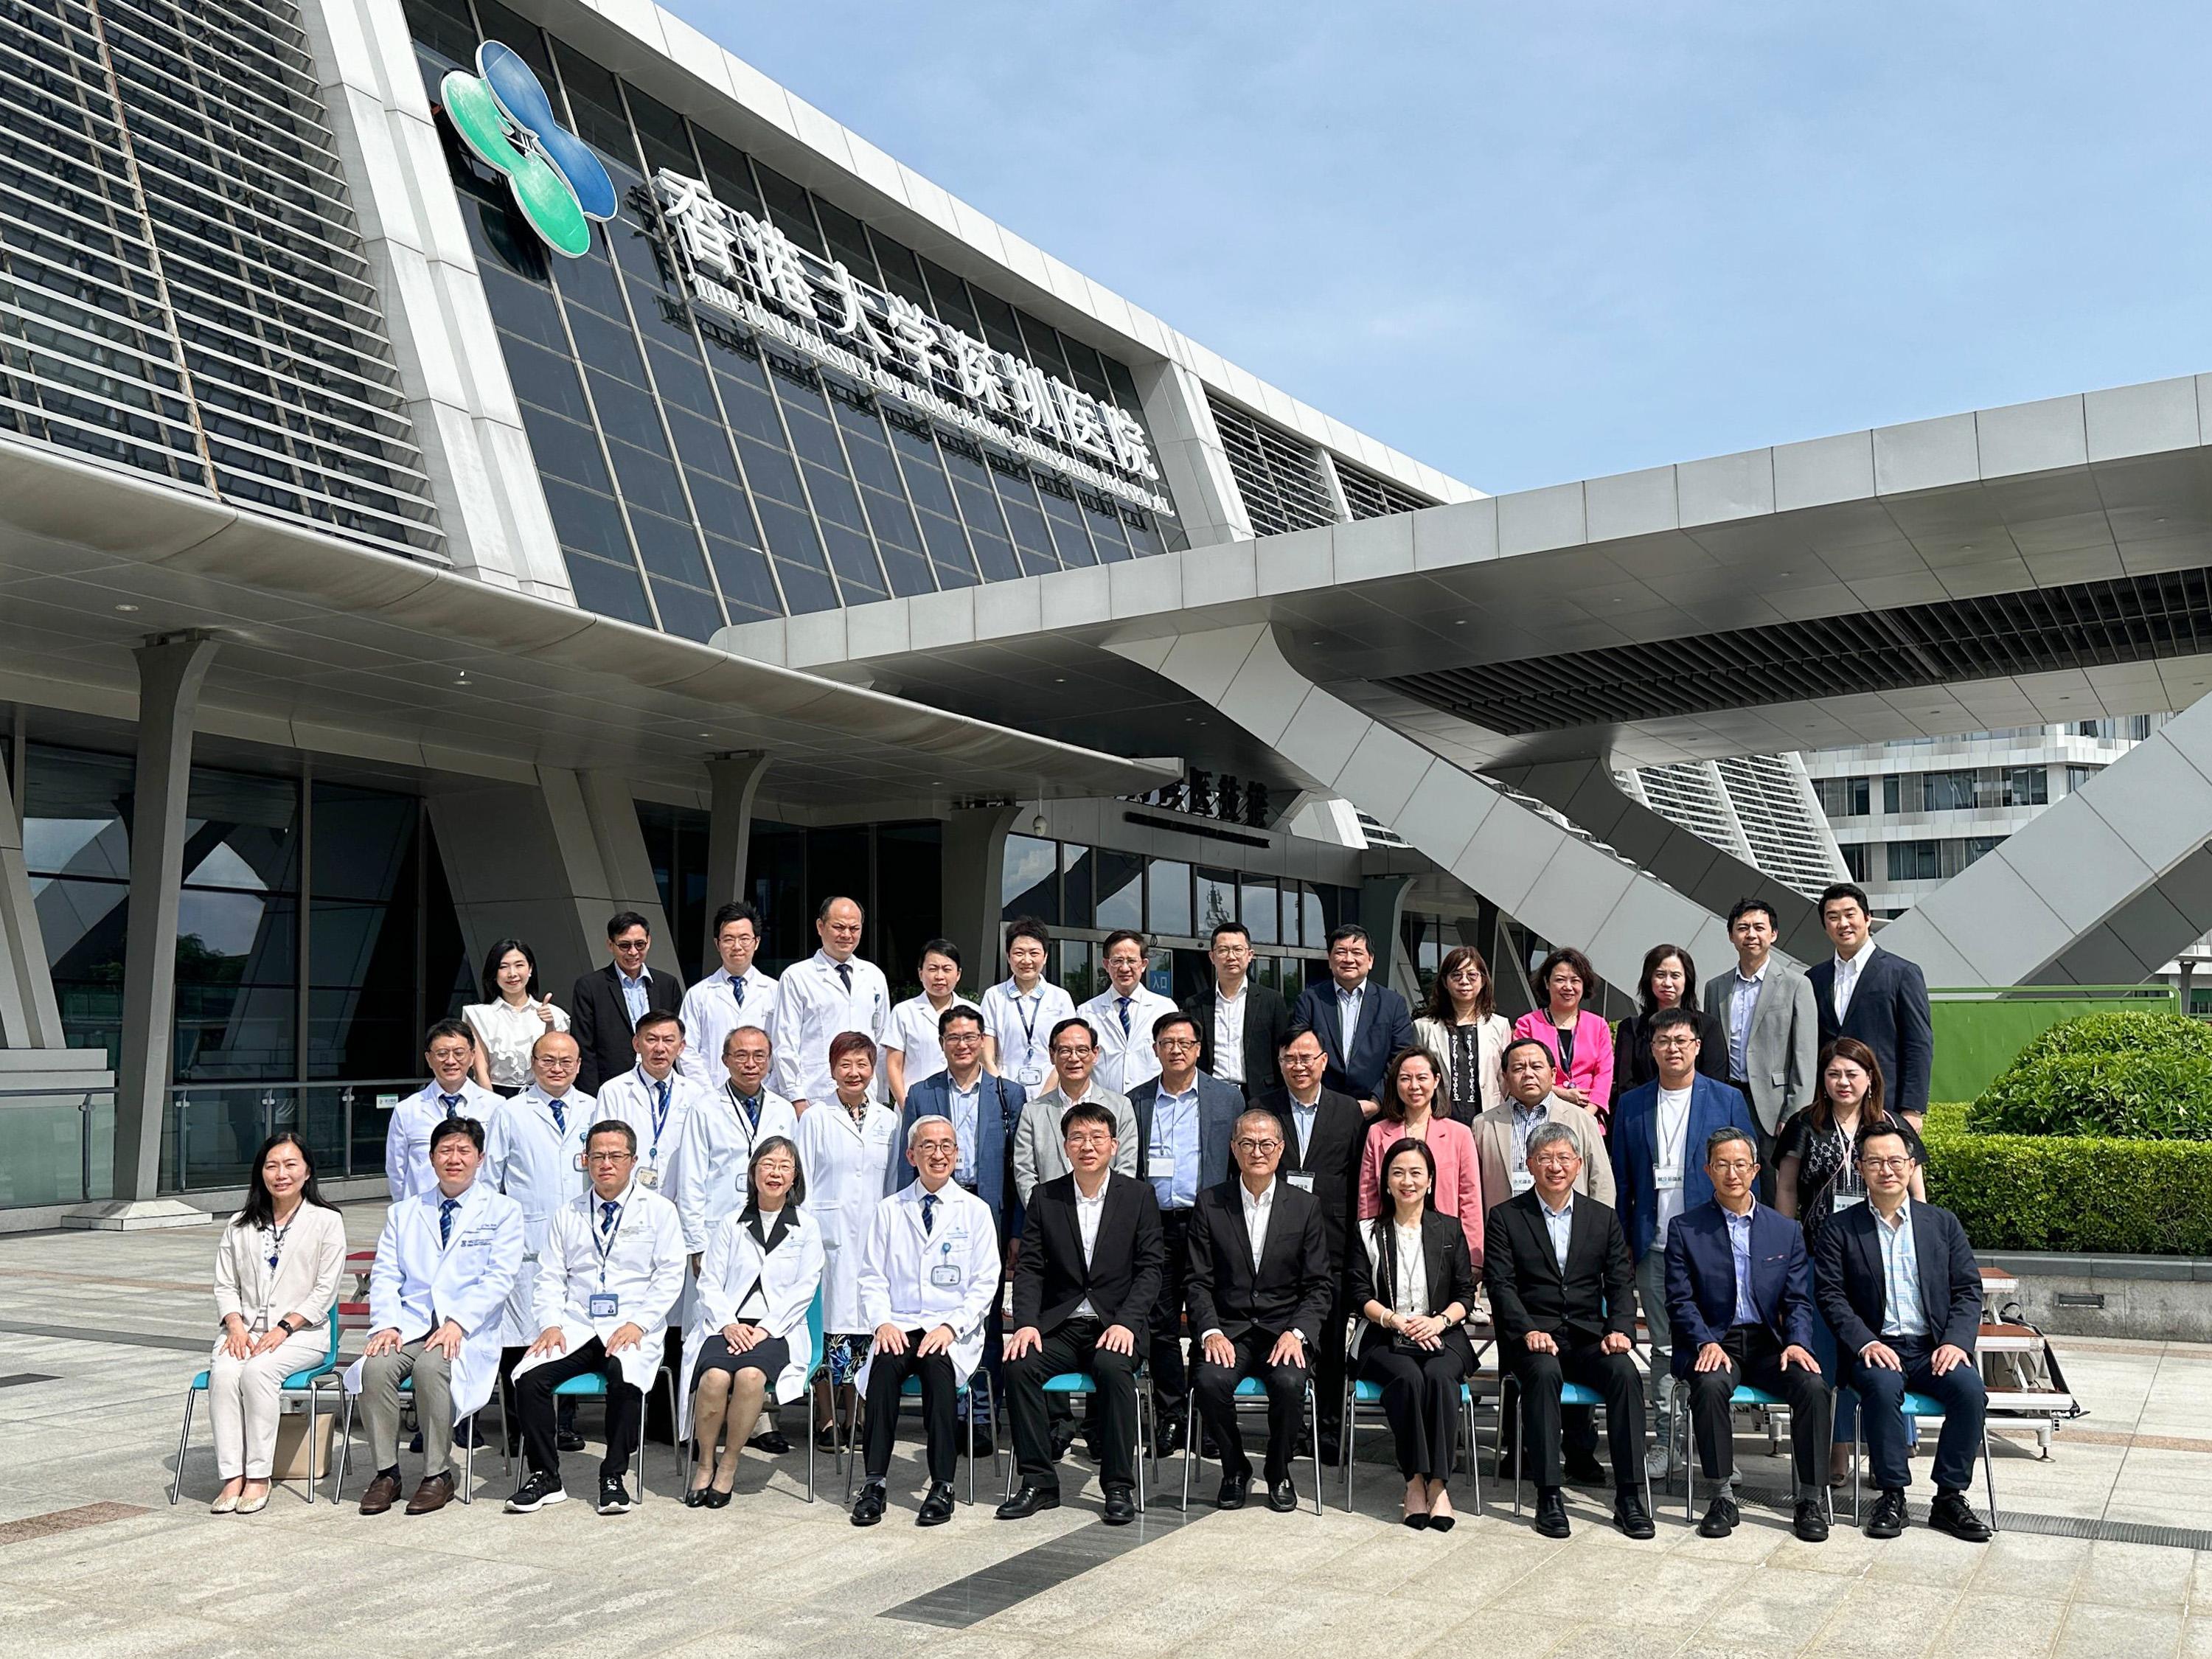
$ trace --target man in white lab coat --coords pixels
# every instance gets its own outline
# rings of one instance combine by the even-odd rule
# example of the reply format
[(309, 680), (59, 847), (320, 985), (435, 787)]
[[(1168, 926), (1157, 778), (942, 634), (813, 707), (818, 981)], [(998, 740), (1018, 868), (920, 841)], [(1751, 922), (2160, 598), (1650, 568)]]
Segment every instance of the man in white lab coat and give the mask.
[(597, 1098), (599, 1117), (627, 1121), (636, 1133), (639, 1160), (635, 1173), (639, 1184), (673, 1201), (682, 1176), (682, 1155), (692, 1116), (713, 1100), (708, 1090), (677, 1070), (685, 1042), (685, 1026), (678, 1014), (649, 1012), (640, 1019), (631, 1038), (637, 1065), (603, 1084)]
[(758, 912), (749, 903), (735, 902), (719, 907), (713, 918), (713, 942), (722, 963), (716, 971), (687, 989), (679, 1011), (686, 1033), (686, 1048), (678, 1062), (684, 1074), (710, 1091), (720, 1087), (723, 1078), (719, 1062), (728, 1034), (744, 1025), (771, 1030), (778, 991), (777, 981), (753, 964), (763, 937)]
[(922, 1526), (941, 1525), (953, 1515), (957, 1389), (981, 1363), (987, 1314), (998, 1297), (1000, 1271), (996, 1226), (988, 1205), (951, 1181), (957, 1158), (957, 1130), (948, 1117), (929, 1116), (918, 1119), (908, 1132), (907, 1152), (919, 1179), (878, 1205), (862, 1251), (858, 1285), (864, 1316), (874, 1330), (873, 1349), (860, 1381), (866, 1401), (866, 1481), (850, 1516), (855, 1527), (877, 1524), (885, 1508), (885, 1480), (896, 1439), (900, 1391), (908, 1375), (918, 1376), (921, 1392), (930, 1484), (916, 1520)]
[(465, 1115), (487, 1124), (501, 1102), (499, 1096), (475, 1083), (471, 1073), (477, 1050), (473, 1031), (464, 1020), (441, 1020), (426, 1032), (424, 1058), (433, 1077), (423, 1089), (396, 1103), (387, 1127), (386, 1166), (388, 1189), (393, 1203), (436, 1185), (429, 1164), (430, 1132), (447, 1119)]
[(1110, 983), (1108, 989), (1081, 1006), (1077, 1012), (1094, 1027), (1097, 1048), (1094, 1075), (1098, 1086), (1125, 1097), (1138, 1085), (1158, 1076), (1162, 1066), (1152, 1046), (1153, 1023), (1160, 1017), (1176, 1011), (1172, 1000), (1149, 988), (1144, 981), (1150, 954), (1143, 934), (1121, 929), (1109, 935), (1103, 945), (1103, 963)]
[(607, 1380), (607, 1450), (600, 1469), (599, 1513), (620, 1515), (632, 1507), (624, 1477), (639, 1437), (644, 1396), (663, 1364), (664, 1335), (684, 1282), (685, 1257), (681, 1223), (672, 1202), (638, 1182), (638, 1138), (629, 1122), (604, 1118), (591, 1127), (586, 1153), (591, 1189), (556, 1214), (540, 1267), (533, 1317), (541, 1332), (514, 1373), (529, 1474), (506, 1506), (508, 1513), (530, 1513), (565, 1499), (555, 1437), (554, 1388), (570, 1377), (597, 1372)]
[(777, 1088), (802, 1114), (811, 1103), (827, 1101), (835, 1088), (829, 1069), (829, 1044), (844, 1031), (857, 1031), (867, 1036), (878, 1045), (874, 1099), (890, 1098), (881, 1062), (881, 1046), (890, 1027), (891, 1007), (886, 978), (877, 966), (856, 956), (864, 926), (861, 908), (849, 898), (832, 897), (823, 903), (815, 924), (821, 947), (812, 957), (786, 969), (779, 981), (774, 1036), (777, 1048)]
[(399, 1497), (398, 1439), (402, 1382), (410, 1379), (426, 1454), (424, 1475), (406, 1510), (418, 1515), (441, 1509), (454, 1494), (452, 1454), (455, 1427), (484, 1406), (497, 1379), (505, 1302), (522, 1265), (526, 1231), (521, 1206), (477, 1179), (485, 1136), (482, 1123), (464, 1115), (434, 1125), (429, 1154), (434, 1184), (391, 1206), (380, 1238), (370, 1282), (370, 1335), (343, 1385), (360, 1397), (376, 1473), (360, 1505), (363, 1514), (383, 1514)]

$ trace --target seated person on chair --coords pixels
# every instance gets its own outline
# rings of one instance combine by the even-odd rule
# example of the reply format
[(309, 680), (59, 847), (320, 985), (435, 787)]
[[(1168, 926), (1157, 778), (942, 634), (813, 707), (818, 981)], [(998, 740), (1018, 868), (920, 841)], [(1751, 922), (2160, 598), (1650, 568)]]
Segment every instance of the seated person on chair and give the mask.
[(376, 1473), (361, 1502), (362, 1514), (381, 1514), (399, 1496), (398, 1444), (402, 1382), (410, 1378), (425, 1451), (424, 1477), (406, 1507), (410, 1515), (438, 1510), (454, 1495), (452, 1455), (455, 1429), (486, 1404), (497, 1382), (507, 1297), (522, 1267), (526, 1226), (521, 1205), (478, 1179), (485, 1130), (474, 1118), (455, 1116), (434, 1126), (428, 1154), (434, 1184), (391, 1206), (379, 1242), (370, 1281), (370, 1335), (345, 1384), (360, 1397)]
[(1264, 1466), (1269, 1508), (1291, 1512), (1300, 1502), (1289, 1470), (1298, 1442), (1313, 1343), (1335, 1298), (1322, 1207), (1315, 1194), (1278, 1178), (1285, 1130), (1274, 1112), (1255, 1107), (1238, 1115), (1230, 1146), (1239, 1171), (1236, 1178), (1201, 1193), (1189, 1226), (1186, 1291), (1190, 1322), (1201, 1339), (1189, 1386), (1200, 1415), (1221, 1455), (1224, 1473), (1216, 1506), (1234, 1510), (1245, 1503), (1252, 1474), (1237, 1422), (1234, 1391), (1243, 1378), (1258, 1378), (1267, 1393), (1268, 1430)]
[(1903, 1399), (1908, 1391), (1929, 1397), (1944, 1413), (1933, 1465), (1936, 1491), (1928, 1524), (1967, 1541), (1986, 1542), (1991, 1534), (1966, 1500), (1976, 1450), (1983, 1446), (1987, 1396), (1974, 1357), (1981, 1306), (1980, 1272), (1962, 1227), (1949, 1211), (1908, 1198), (1915, 1162), (1911, 1143), (1896, 1126), (1876, 1121), (1861, 1129), (1854, 1154), (1868, 1200), (1833, 1215), (1815, 1242), (1813, 1273), (1821, 1312), (1837, 1337), (1842, 1385), (1856, 1392), (1879, 1494), (1867, 1532), (1877, 1540), (1896, 1537), (1906, 1523), (1905, 1489), (1911, 1480)]
[(919, 1379), (930, 1482), (916, 1524), (933, 1527), (948, 1521), (953, 1512), (957, 1392), (982, 1363), (987, 1316), (999, 1295), (1001, 1271), (995, 1225), (988, 1206), (951, 1180), (958, 1158), (957, 1131), (950, 1118), (933, 1115), (916, 1120), (908, 1131), (907, 1155), (918, 1173), (916, 1182), (878, 1201), (861, 1245), (857, 1287), (862, 1316), (873, 1330), (873, 1347), (858, 1381), (866, 1404), (865, 1484), (850, 1516), (854, 1526), (874, 1525), (882, 1519), (903, 1383), (910, 1374)]
[(1727, 1127), (1711, 1131), (1704, 1146), (1704, 1167), (1715, 1196), (1683, 1212), (1670, 1225), (1664, 1255), (1666, 1301), (1675, 1341), (1671, 1363), (1679, 1385), (1689, 1388), (1689, 1409), (1702, 1473), (1718, 1490), (1698, 1529), (1706, 1538), (1727, 1537), (1741, 1519), (1729, 1482), (1734, 1468), (1730, 1398), (1744, 1384), (1785, 1400), (1789, 1407), (1796, 1489), (1793, 1530), (1805, 1542), (1823, 1542), (1828, 1535), (1824, 1493), (1832, 1401), (1812, 1349), (1814, 1318), (1809, 1263), (1797, 1224), (1754, 1198), (1758, 1148), (1751, 1128)]
[(1613, 1208), (1575, 1190), (1583, 1162), (1572, 1127), (1547, 1121), (1528, 1134), (1526, 1162), (1534, 1186), (1492, 1210), (1486, 1225), (1486, 1276), (1501, 1355), (1521, 1394), (1525, 1467), (1534, 1477), (1538, 1496), (1534, 1527), (1544, 1537), (1564, 1538), (1570, 1531), (1562, 1495), (1561, 1400), (1563, 1384), (1571, 1382), (1598, 1392), (1605, 1407), (1615, 1491), (1613, 1524), (1631, 1538), (1653, 1537), (1654, 1525), (1643, 1498), (1644, 1413), (1642, 1379), (1631, 1357), (1635, 1312), (1632, 1267), (1625, 1236)]
[(664, 1334), (683, 1288), (686, 1263), (682, 1224), (673, 1202), (639, 1182), (638, 1136), (629, 1122), (610, 1118), (592, 1125), (585, 1153), (591, 1188), (556, 1214), (539, 1270), (533, 1320), (540, 1333), (514, 1373), (529, 1474), (506, 1506), (507, 1513), (530, 1513), (565, 1499), (555, 1429), (555, 1388), (571, 1378), (596, 1374), (605, 1380), (607, 1445), (600, 1472), (598, 1510), (600, 1514), (625, 1514), (633, 1505), (624, 1481), (642, 1423), (643, 1397), (663, 1366)]
[(820, 1231), (801, 1212), (805, 1190), (793, 1140), (769, 1134), (753, 1152), (741, 1179), (745, 1206), (710, 1224), (696, 1283), (696, 1308), (685, 1334), (683, 1376), (691, 1382), (683, 1392), (679, 1434), (695, 1434), (698, 1464), (684, 1499), (687, 1506), (720, 1509), (730, 1500), (742, 1451), (768, 1399), (801, 1399), (817, 1360), (807, 1316), (822, 1285), (825, 1258)]
[(1030, 1203), (1013, 1283), (1013, 1333), (1006, 1343), (1004, 1371), (1021, 1479), (1020, 1489), (997, 1510), (999, 1519), (1023, 1519), (1060, 1503), (1044, 1385), (1051, 1377), (1067, 1372), (1088, 1372), (1101, 1400), (1098, 1433), (1105, 1523), (1121, 1526), (1135, 1519), (1136, 1370), (1146, 1350), (1148, 1321), (1158, 1296), (1165, 1258), (1157, 1196), (1150, 1182), (1122, 1174), (1111, 1167), (1116, 1154), (1114, 1114), (1094, 1102), (1067, 1109), (1061, 1129), (1071, 1174), (1038, 1184)]
[(1346, 1303), (1365, 1324), (1357, 1348), (1355, 1376), (1381, 1387), (1384, 1413), (1393, 1432), (1398, 1468), (1407, 1482), (1401, 1517), (1408, 1528), (1450, 1530), (1456, 1519), (1447, 1492), (1461, 1421), (1461, 1385), (1474, 1369), (1474, 1358), (1463, 1326), (1475, 1299), (1477, 1284), (1464, 1224), (1434, 1207), (1434, 1154), (1426, 1142), (1407, 1136), (1383, 1151), (1378, 1161), (1387, 1212), (1359, 1224), (1346, 1273)]

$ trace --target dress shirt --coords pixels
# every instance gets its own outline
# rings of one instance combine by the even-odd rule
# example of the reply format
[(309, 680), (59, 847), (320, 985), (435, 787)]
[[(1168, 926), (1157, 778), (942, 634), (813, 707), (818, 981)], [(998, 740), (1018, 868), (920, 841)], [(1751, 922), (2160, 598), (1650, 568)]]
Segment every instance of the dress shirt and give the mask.
[(484, 1048), (489, 1080), (494, 1086), (519, 1089), (532, 1082), (531, 1053), (538, 1038), (549, 1031), (565, 1032), (570, 1028), (567, 1013), (553, 1006), (553, 1022), (549, 1027), (539, 1015), (535, 1000), (517, 1007), (499, 998), (490, 1003), (465, 1006), (462, 1014)]
[(1526, 1171), (1528, 1142), (1534, 1129), (1548, 1121), (1547, 1103), (1540, 1101), (1534, 1108), (1525, 1107), (1516, 1097), (1512, 1103), (1512, 1120), (1514, 1150), (1513, 1173)]
[(1895, 1223), (1886, 1222), (1877, 1212), (1875, 1218), (1885, 1279), (1885, 1313), (1881, 1335), (1924, 1336), (1929, 1332), (1918, 1279), (1916, 1242), (1911, 1219), (1910, 1198), (1899, 1206)]
[(1754, 975), (1746, 978), (1739, 968), (1730, 971), (1728, 1039), (1729, 1050), (1729, 1073), (1732, 1079), (1741, 1079), (1747, 1077), (1747, 1039), (1754, 1007), (1764, 978), (1772, 965), (1770, 958)]
[(904, 1000), (893, 1008), (890, 1030), (884, 1040), (884, 1047), (902, 1052), (904, 1085), (909, 1091), (917, 1083), (945, 1071), (946, 1063), (939, 1041), (939, 1023), (944, 1012), (954, 1008), (966, 1008), (981, 1015), (981, 1010), (970, 1000), (956, 994), (942, 1012), (932, 1005), (926, 993)]
[(1250, 1242), (1253, 1269), (1256, 1275), (1264, 1254), (1267, 1233), (1272, 1215), (1272, 1208), (1277, 1183), (1272, 1177), (1266, 1188), (1256, 1197), (1241, 1179), (1238, 1183), (1243, 1214)]
[[(1077, 1220), (1085, 1269), (1091, 1267), (1109, 1182), (1102, 1180), (1097, 1196), (1085, 1197), (1078, 1183), (1074, 1194)], [(1097, 1317), (1097, 1311), (1087, 1295), (1075, 1309), (1075, 1316)]]
[(1569, 1253), (1575, 1198), (1571, 1189), (1564, 1206), (1555, 1211), (1539, 1194), (1539, 1204), (1553, 1249), (1559, 1269), (1564, 1277)]
[(1339, 984), (1334, 988), (1340, 1021), (1341, 1051), (1348, 1060), (1352, 1053), (1367, 983), (1364, 979), (1358, 986), (1347, 989)]
[(1248, 978), (1232, 997), (1222, 993), (1217, 981), (1213, 1019), (1212, 1043), (1213, 1059), (1212, 1073), (1217, 1079), (1242, 1085), (1244, 1081), (1243, 1031), (1249, 984)]
[(1735, 1325), (1756, 1325), (1761, 1322), (1753, 1292), (1752, 1244), (1753, 1218), (1757, 1206), (1755, 1198), (1751, 1206), (1741, 1213), (1723, 1208), (1735, 1277), (1735, 1304), (1733, 1319)]
[(1020, 993), (1012, 978), (986, 989), (981, 1004), (985, 1030), (996, 1045), (999, 1073), (1020, 1081), (1034, 1091), (1046, 1085), (1053, 1072), (1048, 1051), (1051, 1028), (1076, 1013), (1073, 1000), (1063, 988), (1042, 979), (1028, 994)]
[[(1162, 1211), (1191, 1208), (1195, 1203), (1200, 1181), (1198, 1115), (1199, 1091), (1194, 1077), (1191, 1088), (1171, 1094), (1162, 1082), (1156, 1097), (1152, 1116), (1150, 1146), (1145, 1149), (1144, 1174), (1152, 1181)], [(1163, 1166), (1170, 1164), (1172, 1174), (1162, 1174)]]
[(723, 967), (687, 988), (679, 1012), (684, 1026), (685, 1045), (678, 1062), (680, 1072), (708, 1089), (719, 1087), (727, 1077), (721, 1054), (729, 1034), (742, 1026), (757, 1027), (775, 1041), (775, 1021), (777, 981), (750, 964), (741, 979), (733, 979)]
[(1396, 1263), (1396, 1283), (1393, 1289), (1392, 1310), (1401, 1317), (1425, 1316), (1431, 1313), (1421, 1227), (1418, 1223), (1409, 1226), (1394, 1222)]
[(976, 1183), (976, 1151), (981, 1089), (985, 1073), (979, 1068), (973, 1086), (964, 1091), (947, 1074), (949, 1111), (955, 1127), (957, 1146), (955, 1181), (972, 1190)]
[(1872, 938), (1869, 938), (1856, 955), (1848, 958), (1838, 954), (1833, 957), (1834, 975), (1832, 984), (1835, 1017), (1839, 1024), (1845, 1017), (1861, 971), (1877, 946)]
[(649, 1011), (649, 997), (648, 984), (651, 978), (650, 968), (642, 968), (635, 977), (626, 975), (617, 968), (617, 980), (633, 1028)]
[(1307, 1146), (1317, 1116), (1318, 1094), (1311, 1103), (1300, 1103), (1293, 1094), (1290, 1097), (1296, 1142), (1295, 1150), (1299, 1163), (1304, 1164)]
[(1663, 1251), (1671, 1222), (1682, 1212), (1687, 1148), (1686, 1145), (1692, 1086), (1671, 1091), (1662, 1086), (1658, 1090), (1654, 1128), (1655, 1157), (1654, 1170), (1656, 1247)]

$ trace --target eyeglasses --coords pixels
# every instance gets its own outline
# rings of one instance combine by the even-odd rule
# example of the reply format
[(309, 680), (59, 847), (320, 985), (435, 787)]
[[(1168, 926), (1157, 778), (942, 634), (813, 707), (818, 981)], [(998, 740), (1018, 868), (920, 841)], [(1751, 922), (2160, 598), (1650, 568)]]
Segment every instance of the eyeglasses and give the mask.
[(1054, 1045), (1049, 1051), (1054, 1059), (1071, 1059), (1088, 1056), (1096, 1051), (1089, 1045)]
[(465, 1060), (471, 1057), (473, 1049), (466, 1046), (446, 1045), (427, 1050), (428, 1057), (432, 1062)]
[(534, 1064), (543, 1069), (557, 1071), (575, 1069), (579, 1063), (578, 1057), (571, 1055), (544, 1055), (537, 1058)]
[(957, 1142), (939, 1138), (922, 1139), (915, 1144), (914, 1151), (919, 1156), (957, 1156)]
[(643, 953), (649, 949), (649, 940), (633, 941), (618, 940), (611, 942), (613, 951), (625, 955)]
[(1651, 1046), (1656, 1049), (1678, 1049), (1698, 1045), (1698, 1040), (1694, 1036), (1662, 1036), (1652, 1038)]
[(1284, 1144), (1280, 1139), (1255, 1139), (1247, 1137), (1237, 1139), (1232, 1144), (1236, 1150), (1256, 1152), (1263, 1152), (1280, 1150)]
[(1578, 1161), (1578, 1155), (1571, 1152), (1561, 1153), (1546, 1153), (1540, 1152), (1529, 1157), (1526, 1161), (1530, 1166), (1543, 1165), (1548, 1167), (1565, 1167)]
[(588, 1152), (585, 1154), (586, 1161), (590, 1164), (616, 1164), (634, 1160), (636, 1155), (631, 1152)]
[(1155, 1040), (1155, 1048), (1169, 1051), (1186, 1051), (1198, 1048), (1200, 1045), (1195, 1039), (1164, 1036)]
[(1900, 1170), (1911, 1168), (1914, 1161), (1911, 1156), (1884, 1156), (1862, 1155), (1858, 1161), (1863, 1168), (1875, 1170)]
[(1755, 1162), (1741, 1160), (1729, 1160), (1711, 1163), (1709, 1167), (1714, 1173), (1733, 1176), (1747, 1175), (1757, 1167)]

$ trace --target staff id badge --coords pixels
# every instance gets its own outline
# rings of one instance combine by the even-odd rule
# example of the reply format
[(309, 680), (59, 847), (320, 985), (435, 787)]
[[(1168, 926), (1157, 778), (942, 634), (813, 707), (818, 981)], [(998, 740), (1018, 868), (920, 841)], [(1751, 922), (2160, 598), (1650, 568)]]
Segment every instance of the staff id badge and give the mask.
[(1656, 1190), (1662, 1192), (1679, 1191), (1683, 1184), (1683, 1175), (1679, 1168), (1668, 1169), (1654, 1168)]
[(588, 1303), (589, 1317), (595, 1322), (617, 1317), (619, 1312), (619, 1297), (617, 1293), (602, 1291), (590, 1294)]
[(1041, 1085), (1043, 1080), (1043, 1071), (1032, 1060), (1023, 1066), (1018, 1073), (1018, 1079), (1026, 1088), (1034, 1089)]
[(637, 1171), (637, 1179), (640, 1184), (649, 1190), (657, 1189), (660, 1182), (660, 1175), (655, 1167), (648, 1166)]
[(1310, 1193), (1314, 1190), (1315, 1180), (1313, 1174), (1309, 1171), (1286, 1172), (1285, 1178), (1289, 1184), (1300, 1190)]
[(947, 1241), (940, 1246), (942, 1261), (929, 1270), (929, 1283), (933, 1289), (957, 1290), (961, 1287), (964, 1277), (961, 1268), (949, 1260), (952, 1249), (952, 1242)]
[(1149, 1152), (1146, 1169), (1148, 1177), (1167, 1179), (1172, 1181), (1176, 1172), (1176, 1158), (1173, 1149), (1155, 1146)]
[(1524, 1169), (1510, 1172), (1510, 1180), (1512, 1193), (1516, 1195), (1532, 1189), (1534, 1183), (1533, 1175)]
[(1835, 1194), (1832, 1199), (1832, 1212), (1838, 1212), (1866, 1202), (1865, 1194)]

